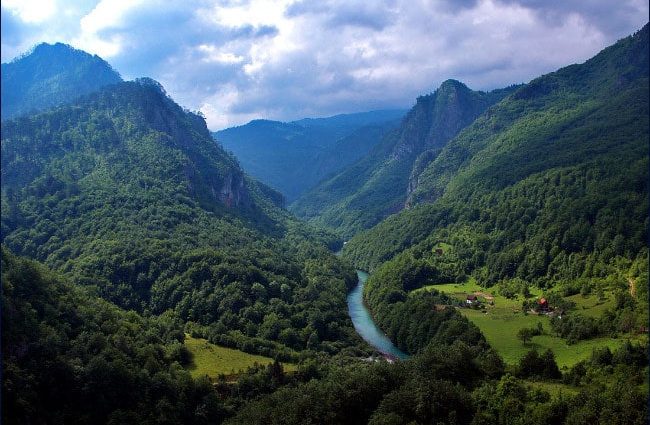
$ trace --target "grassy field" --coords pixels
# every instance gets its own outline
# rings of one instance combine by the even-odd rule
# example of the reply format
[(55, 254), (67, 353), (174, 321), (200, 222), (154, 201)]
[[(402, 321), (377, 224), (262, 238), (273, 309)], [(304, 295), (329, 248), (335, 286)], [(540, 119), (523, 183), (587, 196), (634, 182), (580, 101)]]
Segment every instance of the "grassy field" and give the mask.
[(552, 397), (557, 398), (563, 395), (574, 395), (579, 392), (579, 388), (560, 383), (552, 382), (525, 381), (530, 388), (536, 388), (548, 392)]
[(576, 307), (575, 311), (587, 316), (594, 317), (598, 317), (603, 314), (604, 310), (611, 309), (615, 306), (615, 300), (613, 294), (605, 292), (605, 300), (600, 301), (596, 295), (592, 295), (584, 296), (579, 294), (567, 297), (565, 298), (576, 303)]
[[(191, 353), (193, 357), (193, 362), (187, 367), (193, 378), (195, 378), (206, 375), (213, 379), (217, 377), (221, 374), (227, 375), (234, 375), (245, 370), (256, 363), (265, 365), (274, 362), (271, 358), (250, 354), (234, 349), (219, 346), (211, 343), (204, 339), (194, 338), (186, 334), (185, 339), (185, 345)], [(283, 363), (284, 371), (295, 371), (298, 366), (288, 363)]]
[[(475, 281), (470, 280), (461, 284), (430, 285), (416, 290), (421, 291), (435, 289), (453, 296), (463, 301), (467, 294), (480, 293), (493, 296), (494, 305), (486, 305), (485, 310), (460, 309), (461, 313), (479, 327), (491, 346), (495, 348), (507, 363), (516, 364), (526, 352), (533, 348), (539, 351), (550, 349), (554, 352), (559, 367), (569, 367), (590, 356), (594, 348), (607, 346), (614, 349), (622, 344), (626, 339), (599, 338), (582, 341), (569, 346), (564, 340), (551, 334), (550, 319), (545, 315), (524, 314), (521, 309), (523, 300), (521, 296), (510, 300), (491, 291), (480, 288)], [(588, 316), (597, 317), (602, 314), (604, 310), (613, 306), (614, 301), (612, 294), (606, 294), (605, 301), (599, 301), (596, 295), (583, 296), (575, 295), (567, 298), (576, 303), (575, 311)], [(537, 323), (541, 323), (545, 334), (533, 337), (525, 346), (517, 337), (517, 332), (524, 327), (536, 327)], [(531, 288), (531, 296), (536, 297), (541, 295), (541, 291), (536, 288)]]
[(430, 285), (422, 287), (411, 292), (414, 293), (425, 291), (429, 291), (435, 289), (441, 292), (445, 292), (450, 294), (459, 293), (471, 293), (478, 290), (479, 292), (480, 288), (474, 279), (470, 278), (467, 282), (460, 284), (452, 283), (446, 284)]
[[(550, 321), (546, 316), (526, 315), (520, 312), (492, 310), (488, 308), (486, 313), (480, 310), (460, 309), (461, 313), (479, 327), (489, 343), (498, 351), (506, 363), (513, 364), (517, 363), (526, 352), (533, 348), (542, 351), (550, 348), (554, 353), (559, 367), (569, 367), (582, 360), (589, 358), (593, 349), (607, 346), (614, 350), (623, 343), (625, 339), (598, 338), (580, 341), (575, 344), (568, 345), (565, 340), (551, 334)], [(517, 337), (518, 330), (525, 327), (534, 327), (541, 323), (546, 333), (532, 338), (530, 342), (524, 345)]]

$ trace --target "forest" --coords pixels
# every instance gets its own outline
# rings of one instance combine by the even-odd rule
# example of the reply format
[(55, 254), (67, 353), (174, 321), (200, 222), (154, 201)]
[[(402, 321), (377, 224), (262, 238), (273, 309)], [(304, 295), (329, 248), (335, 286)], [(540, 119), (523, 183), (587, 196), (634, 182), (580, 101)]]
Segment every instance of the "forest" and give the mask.
[[(396, 364), (359, 362), (358, 358), (343, 355), (304, 359), (296, 373), (286, 374), (280, 363), (250, 369), (234, 383), (211, 382), (206, 378), (192, 379), (183, 366), (190, 361), (183, 343), (183, 322), (174, 312), (145, 316), (122, 310), (33, 261), (19, 258), (2, 248), (2, 321), (13, 326), (3, 326), (3, 423), (154, 424), (209, 423), (250, 424), (254, 423), (281, 424), (327, 423), (340, 424), (453, 423), (466, 424), (511, 423), (535, 424), (578, 423), (624, 424), (644, 424), (647, 417), (646, 398), (641, 388), (647, 363), (645, 346), (628, 344), (613, 352), (602, 350), (560, 375), (551, 352), (540, 355), (533, 350), (515, 368), (507, 368), (480, 335), (467, 339), (467, 321), (455, 319), (461, 325), (450, 325), (409, 361)], [(570, 383), (580, 391), (557, 398), (531, 384), (530, 377)]]
[(98, 294), (124, 308), (159, 314), (174, 309), (183, 320), (196, 324), (195, 332), (215, 342), (262, 354), (274, 354), (286, 359), (307, 348), (334, 353), (359, 341), (344, 310), (346, 290), (357, 282), (352, 267), (335, 259), (327, 247), (335, 247), (336, 239), (326, 232), (311, 229), (276, 206), (265, 187), (244, 175), (236, 161), (213, 143), (204, 122), (197, 116), (183, 111), (156, 85), (147, 81), (121, 83), (94, 94), (78, 103), (2, 124), (3, 243), (15, 253), (35, 258), (66, 274), (74, 283), (95, 288)]
[[(259, 120), (213, 136), (203, 114), (181, 107), (158, 82), (148, 77), (126, 81), (103, 59), (62, 44), (41, 45), (3, 67), (1, 144), (2, 422), (6, 424), (601, 424), (648, 424), (648, 196), (650, 140), (648, 25), (581, 64), (568, 66), (525, 83), (483, 93), (451, 79), (429, 94), (420, 97), (398, 126), (401, 109), (285, 123)], [(355, 330), (346, 297), (360, 287), (370, 319), (406, 357), (402, 361), (375, 348)], [(258, 177), (217, 139), (222, 136), (251, 137), (241, 151), (252, 156), (267, 134), (269, 161), (257, 170), (279, 180)], [(294, 165), (278, 171), (272, 163), (283, 159), (276, 146), (296, 141)], [(232, 367), (220, 352), (236, 355), (244, 366)], [(298, 168), (322, 160), (321, 170)], [(318, 147), (306, 154), (300, 142)], [(371, 274), (362, 286), (360, 269)], [(217, 363), (216, 373), (202, 372)], [(349, 143), (349, 153), (337, 155)]]

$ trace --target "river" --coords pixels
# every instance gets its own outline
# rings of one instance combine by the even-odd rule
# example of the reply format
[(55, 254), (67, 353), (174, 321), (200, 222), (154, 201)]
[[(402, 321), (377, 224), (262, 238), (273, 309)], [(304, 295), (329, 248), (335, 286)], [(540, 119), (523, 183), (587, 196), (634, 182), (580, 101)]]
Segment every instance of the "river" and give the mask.
[(349, 294), (347, 299), (349, 314), (356, 330), (362, 338), (381, 353), (390, 358), (394, 357), (403, 360), (408, 358), (409, 356), (397, 348), (390, 340), (380, 328), (376, 325), (371, 316), (363, 301), (363, 288), (368, 277), (367, 273), (357, 270), (358, 280), (358, 284)]

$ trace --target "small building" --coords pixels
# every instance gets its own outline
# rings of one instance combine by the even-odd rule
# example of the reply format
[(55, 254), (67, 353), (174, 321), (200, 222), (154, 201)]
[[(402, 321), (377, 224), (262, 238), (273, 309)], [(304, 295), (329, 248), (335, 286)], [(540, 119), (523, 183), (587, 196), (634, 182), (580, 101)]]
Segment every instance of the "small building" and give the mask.
[(538, 309), (541, 311), (548, 311), (549, 309), (548, 301), (544, 298), (542, 298), (538, 300)]
[(439, 255), (437, 256), (442, 256), (443, 254), (443, 250), (440, 248), (436, 248), (435, 250), (435, 254)]
[(476, 295), (470, 294), (472, 295), (467, 295), (466, 302), (467, 305), (474, 305), (479, 303), (478, 297)]

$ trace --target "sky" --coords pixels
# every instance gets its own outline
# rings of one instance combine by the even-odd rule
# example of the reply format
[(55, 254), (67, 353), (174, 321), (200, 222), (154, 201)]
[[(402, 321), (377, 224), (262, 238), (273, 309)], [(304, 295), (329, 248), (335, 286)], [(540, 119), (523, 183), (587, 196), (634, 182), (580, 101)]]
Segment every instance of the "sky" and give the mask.
[(388, 108), (410, 108), (418, 96), (433, 92), (442, 81), (454, 77), (476, 90), (489, 90), (523, 82), (570, 64), (584, 62), (605, 47), (641, 28), (648, 20), (648, 0), (311, 0), (1, 0), (1, 58), (5, 63), (41, 42), (63, 42), (105, 58), (125, 79), (148, 76), (161, 82), (169, 94), (182, 106), (203, 112), (212, 131), (258, 119), (288, 120)]

